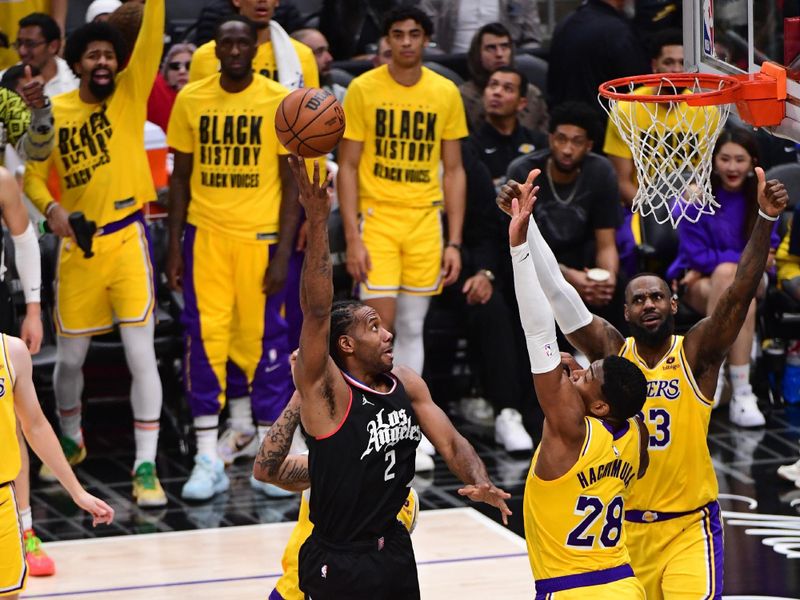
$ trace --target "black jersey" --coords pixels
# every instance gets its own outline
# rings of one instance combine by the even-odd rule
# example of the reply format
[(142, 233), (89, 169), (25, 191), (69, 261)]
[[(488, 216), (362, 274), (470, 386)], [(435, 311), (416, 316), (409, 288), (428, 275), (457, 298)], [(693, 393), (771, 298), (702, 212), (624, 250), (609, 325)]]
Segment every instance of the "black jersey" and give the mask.
[(387, 393), (378, 392), (343, 373), (350, 392), (349, 406), (342, 422), (337, 430), (324, 438), (307, 437), (311, 486), (310, 515), (315, 534), (332, 543), (343, 543), (380, 536), (391, 527), (408, 494), (408, 490), (415, 473), (415, 452), (421, 437), (421, 430), (404, 386), (393, 374), (387, 373), (391, 388)]

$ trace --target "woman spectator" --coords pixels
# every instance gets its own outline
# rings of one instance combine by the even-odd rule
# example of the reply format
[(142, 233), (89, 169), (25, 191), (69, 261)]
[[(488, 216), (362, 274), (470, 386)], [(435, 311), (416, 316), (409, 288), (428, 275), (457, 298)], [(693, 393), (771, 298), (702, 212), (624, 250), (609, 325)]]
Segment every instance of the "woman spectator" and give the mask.
[[(685, 288), (681, 299), (700, 314), (708, 315), (732, 283), (741, 255), (757, 217), (758, 181), (754, 171), (759, 162), (756, 138), (746, 130), (737, 128), (724, 131), (717, 142), (713, 154), (712, 191), (719, 205), (714, 215), (707, 215), (694, 222), (684, 219), (679, 226), (679, 249), (677, 258), (667, 271), (667, 278)], [(765, 420), (757, 405), (757, 399), (749, 383), (750, 358), (755, 332), (755, 318), (756, 302), (752, 301), (745, 322), (728, 355), (728, 361), (732, 390), (729, 419), (735, 424), (744, 427), (764, 426)], [(772, 230), (772, 249), (764, 270), (772, 269), (779, 240), (776, 230)], [(721, 368), (714, 405), (718, 404), (724, 377), (724, 369)]]
[(188, 43), (178, 43), (171, 47), (164, 58), (160, 71), (157, 76), (148, 103), (148, 120), (154, 123), (166, 131), (173, 105), (178, 92), (189, 82), (189, 68), (193, 54), (196, 49), (195, 45)]

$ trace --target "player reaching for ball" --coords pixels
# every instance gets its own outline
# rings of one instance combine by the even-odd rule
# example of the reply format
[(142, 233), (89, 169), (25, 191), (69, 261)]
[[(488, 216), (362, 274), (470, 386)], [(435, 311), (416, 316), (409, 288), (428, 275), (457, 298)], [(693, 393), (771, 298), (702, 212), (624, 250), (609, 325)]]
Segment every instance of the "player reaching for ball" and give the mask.
[(276, 114), (275, 125), (276, 132), (281, 143), (292, 153), (305, 158), (318, 158), (332, 151), (343, 135), (345, 127), (345, 118), (343, 109), (332, 93), (319, 88), (304, 88), (292, 92), (280, 105)]
[(215, 30), (216, 53), (221, 65), (219, 74), (189, 84), (178, 94), (168, 128), (168, 143), (176, 152), (170, 191), (169, 236), (167, 272), (171, 288), (183, 291), (185, 306), (182, 317), (186, 346), (185, 361), (187, 397), (192, 411), (197, 438), (195, 466), (181, 493), (184, 499), (206, 500), (228, 488), (229, 482), (216, 449), (219, 413), (224, 403), (228, 357), (245, 374), (252, 393), (253, 412), (259, 424), (272, 424), (291, 396), (286, 323), (281, 313), (288, 260), (299, 218), (296, 188), (285, 154), (274, 132), (274, 114), (289, 90), (271, 80), (253, 75), (252, 63), (256, 50), (257, 30), (249, 20), (237, 15), (224, 19)]

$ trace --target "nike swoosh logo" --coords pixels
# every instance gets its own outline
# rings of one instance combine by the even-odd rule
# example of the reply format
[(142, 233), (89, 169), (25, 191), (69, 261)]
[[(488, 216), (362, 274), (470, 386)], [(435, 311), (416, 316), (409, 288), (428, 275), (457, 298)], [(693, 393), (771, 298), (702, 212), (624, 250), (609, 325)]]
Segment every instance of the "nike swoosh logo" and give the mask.
[(527, 259), (530, 255), (530, 253), (526, 253), (526, 254), (523, 258), (518, 261), (520, 263)]
[(487, 154), (492, 154), (496, 152), (497, 148), (485, 148), (484, 151)]
[(280, 367), (280, 364), (274, 364), (276, 365), (269, 366), (264, 368), (265, 373), (270, 373), (274, 371)]

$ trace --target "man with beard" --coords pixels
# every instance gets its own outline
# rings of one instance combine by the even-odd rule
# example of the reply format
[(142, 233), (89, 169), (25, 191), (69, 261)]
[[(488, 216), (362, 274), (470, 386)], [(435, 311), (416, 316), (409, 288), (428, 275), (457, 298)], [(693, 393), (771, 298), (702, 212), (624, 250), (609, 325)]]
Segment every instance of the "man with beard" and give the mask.
[[(154, 274), (141, 205), (156, 198), (143, 139), (147, 100), (159, 63), (163, 45), (164, 0), (149, 0), (145, 7), (143, 24), (125, 71), (117, 73), (126, 59), (119, 33), (106, 23), (90, 23), (76, 30), (66, 42), (65, 59), (81, 82), (78, 89), (52, 99), (57, 142), (48, 162), (27, 162), (23, 190), (45, 216), (52, 231), (61, 237), (54, 314), (58, 334), (54, 389), (61, 430), (61, 443), (70, 464), (77, 465), (87, 457), (81, 427), (82, 367), (93, 336), (109, 332), (118, 324), (132, 378), (131, 396), (137, 457), (133, 466), (133, 493), (139, 506), (161, 506), (167, 502), (154, 468), (163, 395), (154, 352)], [(93, 257), (87, 257), (78, 247), (68, 216), (79, 210), (99, 228), (93, 239)], [(57, 173), (61, 201), (55, 201), (46, 184), (52, 168)], [(54, 480), (53, 472), (44, 465), (39, 477), (47, 481)]]
[[(529, 222), (528, 242), (538, 278), (560, 327), (572, 344), (593, 360), (617, 353), (638, 364), (649, 383), (643, 415), (649, 434), (649, 468), (646, 478), (636, 482), (626, 503), (625, 528), (632, 566), (650, 598), (721, 598), (723, 575), (722, 527), (717, 499), (718, 486), (706, 439), (719, 368), (743, 323), (762, 276), (770, 248), (770, 235), (773, 224), (787, 206), (788, 195), (782, 183), (772, 180), (766, 183), (763, 170), (757, 167), (759, 215), (740, 260), (733, 283), (720, 300), (711, 315), (700, 321), (684, 336), (674, 335), (674, 316), (678, 306), (666, 281), (646, 272), (631, 279), (625, 291), (625, 315), (633, 336), (626, 339), (610, 323), (590, 313), (564, 278), (534, 219)], [(509, 181), (498, 198), (499, 206), (510, 213), (511, 198), (521, 196), (521, 185)]]
[(539, 168), (544, 176), (533, 211), (545, 240), (551, 248), (567, 281), (576, 288), (583, 301), (601, 316), (620, 328), (624, 326), (623, 309), (623, 283), (618, 279), (619, 261), (615, 241), (615, 229), (619, 221), (618, 192), (614, 170), (607, 159), (591, 152), (599, 127), (599, 122), (594, 111), (583, 103), (567, 102), (554, 109), (550, 118), (548, 147), (517, 159), (508, 167), (508, 179), (523, 182), (531, 170)]
[[(217, 451), (219, 412), (224, 405), (229, 370), (234, 368), (245, 375), (247, 387), (252, 389), (253, 412), (259, 424), (260, 438), (290, 400), (282, 381), (291, 379), (286, 322), (281, 313), (286, 268), (299, 218), (296, 190), (286, 159), (287, 152), (278, 141), (274, 128), (274, 114), (289, 90), (274, 81), (254, 74), (251, 65), (257, 50), (257, 26), (243, 16), (235, 15), (225, 18), (216, 29), (215, 48), (222, 69), (219, 74), (188, 84), (177, 96), (168, 128), (168, 143), (176, 153), (170, 189), (167, 274), (171, 288), (184, 291), (185, 306), (182, 317), (186, 342), (185, 360), (187, 397), (193, 414), (197, 440), (196, 464), (180, 495), (187, 500), (207, 500), (228, 488), (229, 482)], [(263, 491), (263, 484), (253, 479), (250, 485)], [(232, 418), (240, 417), (232, 406)]]
[(331, 54), (328, 42), (324, 35), (316, 29), (310, 28), (304, 28), (291, 33), (291, 37), (309, 47), (313, 53), (318, 67), (320, 86), (334, 94), (338, 101), (342, 102), (346, 91), (345, 87), (333, 82), (331, 75), (331, 65), (334, 59)]

